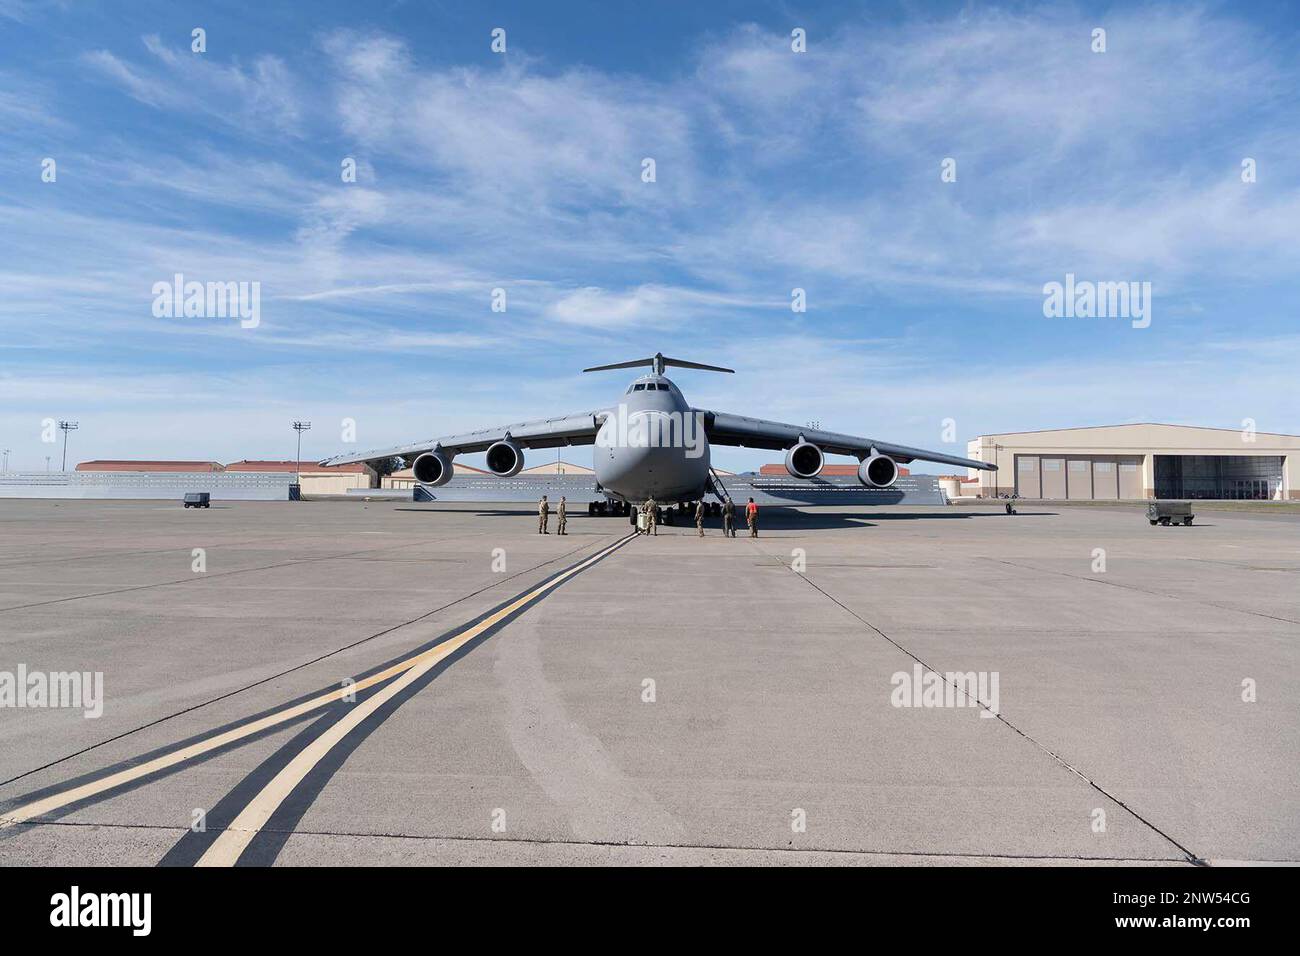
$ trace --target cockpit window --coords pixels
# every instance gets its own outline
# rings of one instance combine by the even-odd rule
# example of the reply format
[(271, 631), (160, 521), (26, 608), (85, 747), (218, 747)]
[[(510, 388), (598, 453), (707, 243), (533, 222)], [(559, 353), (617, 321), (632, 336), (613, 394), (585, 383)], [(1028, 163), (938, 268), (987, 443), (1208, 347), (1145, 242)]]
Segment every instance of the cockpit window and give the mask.
[(637, 391), (645, 389), (645, 384), (635, 384), (632, 389)]

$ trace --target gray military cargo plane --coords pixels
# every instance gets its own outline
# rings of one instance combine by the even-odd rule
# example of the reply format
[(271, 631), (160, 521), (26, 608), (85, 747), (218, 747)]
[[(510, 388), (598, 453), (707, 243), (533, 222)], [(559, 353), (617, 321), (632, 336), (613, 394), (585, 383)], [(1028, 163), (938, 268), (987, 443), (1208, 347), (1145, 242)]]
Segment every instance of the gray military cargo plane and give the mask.
[(589, 413), (534, 421), (327, 459), (321, 465), (382, 461), (398, 456), (410, 463), (416, 482), (433, 488), (447, 483), (453, 475), (452, 459), (459, 453), (486, 452), (487, 470), (504, 479), (517, 475), (524, 466), (524, 450), (594, 443), (594, 467), (597, 486), (612, 510), (623, 513), (653, 497), (659, 502), (696, 502), (711, 492), (721, 500), (726, 496), (710, 467), (709, 444), (785, 450), (785, 468), (796, 479), (814, 479), (821, 473), (826, 453), (854, 456), (860, 461), (857, 474), (860, 484), (877, 490), (891, 487), (899, 475), (897, 464), (920, 460), (995, 471), (992, 464), (882, 441), (691, 407), (676, 384), (664, 376), (666, 366), (729, 373), (735, 370), (665, 357), (659, 352), (653, 357), (583, 369), (587, 372), (650, 366), (653, 371), (634, 380), (616, 405)]

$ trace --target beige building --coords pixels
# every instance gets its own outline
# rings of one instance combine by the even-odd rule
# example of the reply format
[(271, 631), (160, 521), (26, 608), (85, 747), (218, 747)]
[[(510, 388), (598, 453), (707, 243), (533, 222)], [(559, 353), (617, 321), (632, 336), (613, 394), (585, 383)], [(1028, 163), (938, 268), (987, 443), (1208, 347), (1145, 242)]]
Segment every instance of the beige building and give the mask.
[[(563, 475), (576, 476), (594, 476), (594, 471), (591, 467), (564, 461), (551, 461), (525, 468), (520, 471), (521, 476)], [(381, 483), (383, 488), (412, 489), (416, 483), (411, 468), (406, 468), (383, 478)], [(492, 477), (491, 472), (465, 465), (459, 462), (453, 462), (453, 477)], [(731, 472), (715, 468), (716, 473), (724, 477), (734, 474)], [(784, 475), (784, 465), (781, 471)]]
[(984, 435), (968, 442), (968, 458), (998, 464), (998, 472), (971, 470), (968, 477), (978, 480), (962, 482), (961, 492), (985, 497), (1016, 493), (1027, 498), (1106, 500), (1164, 498), (1205, 499), (1300, 499), (1300, 436), (1191, 426), (1145, 423)]
[[(381, 487), (387, 489), (395, 489), (412, 490), (417, 483), (414, 477), (412, 469), (408, 467), (383, 477), (381, 481)], [(453, 477), (480, 477), (491, 476), (490, 472), (457, 462), (453, 462)]]
[(590, 467), (563, 461), (551, 461), (522, 469), (520, 474), (525, 475), (594, 475), (594, 470)]
[[(593, 468), (562, 461), (552, 461), (522, 469), (519, 475), (594, 475)], [(382, 487), (407, 490), (412, 489), (416, 483), (411, 467), (397, 471), (382, 479)], [(453, 462), (453, 477), (492, 477), (492, 472), (466, 465), (460, 462)]]
[(255, 472), (294, 473), (300, 475), (301, 494), (306, 495), (343, 495), (353, 488), (365, 489), (376, 487), (376, 472), (364, 463), (328, 466), (323, 466), (311, 461), (295, 462), (291, 461), (245, 460), (228, 464), (225, 468), (226, 473)]
[(92, 460), (79, 463), (74, 467), (77, 472), (123, 472), (212, 473), (221, 472), (224, 466), (217, 462), (211, 461), (169, 460)]

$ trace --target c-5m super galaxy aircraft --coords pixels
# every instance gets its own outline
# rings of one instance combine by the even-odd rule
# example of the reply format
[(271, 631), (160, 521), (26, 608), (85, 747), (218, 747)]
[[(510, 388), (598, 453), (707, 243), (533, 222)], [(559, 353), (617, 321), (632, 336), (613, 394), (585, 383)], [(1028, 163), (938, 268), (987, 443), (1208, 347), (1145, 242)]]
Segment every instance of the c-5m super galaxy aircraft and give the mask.
[(855, 456), (859, 460), (858, 479), (867, 488), (888, 489), (899, 476), (897, 464), (917, 459), (976, 469), (997, 470), (992, 464), (877, 440), (691, 407), (677, 386), (663, 375), (666, 366), (730, 373), (735, 370), (665, 357), (659, 352), (654, 357), (583, 369), (587, 372), (650, 366), (653, 371), (634, 380), (615, 406), (567, 417), (533, 421), (327, 459), (321, 465), (382, 461), (399, 456), (411, 464), (416, 481), (431, 488), (443, 485), (453, 477), (452, 459), (459, 453), (486, 452), (487, 469), (500, 478), (514, 477), (524, 466), (524, 450), (595, 443), (594, 466), (597, 488), (616, 512), (653, 498), (660, 502), (695, 502), (710, 492), (723, 499), (725, 493), (712, 478), (709, 444), (785, 450), (785, 466), (792, 478), (812, 480), (822, 472), (825, 453)]

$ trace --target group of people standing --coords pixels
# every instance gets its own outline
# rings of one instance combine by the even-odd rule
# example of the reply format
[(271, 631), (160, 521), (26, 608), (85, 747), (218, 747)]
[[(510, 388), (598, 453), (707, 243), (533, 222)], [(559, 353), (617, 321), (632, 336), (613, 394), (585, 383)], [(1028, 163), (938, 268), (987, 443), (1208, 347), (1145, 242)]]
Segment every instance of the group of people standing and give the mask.
[[(657, 536), (658, 506), (652, 496), (638, 510), (647, 517), (643, 533)], [(733, 502), (728, 498), (722, 503), (723, 537), (735, 537), (735, 511)], [(549, 534), (548, 526), (550, 510), (548, 496), (543, 495), (538, 504), (538, 534)], [(756, 538), (758, 534), (758, 507), (751, 496), (745, 508), (745, 515), (751, 538)], [(561, 496), (556, 510), (558, 535), (566, 535), (567, 516), (565, 496)], [(704, 520), (707, 508), (702, 500), (696, 503), (695, 521), (699, 536), (704, 536)]]
[[(640, 508), (641, 513), (647, 516), (644, 533), (657, 536), (658, 508), (656, 501), (651, 496)], [(733, 502), (728, 498), (722, 504), (723, 537), (735, 537), (735, 510)], [(746, 520), (750, 531), (750, 537), (758, 537), (758, 507), (751, 496), (745, 509)], [(703, 500), (697, 502), (694, 514), (698, 535), (704, 537), (704, 521), (707, 510)]]

